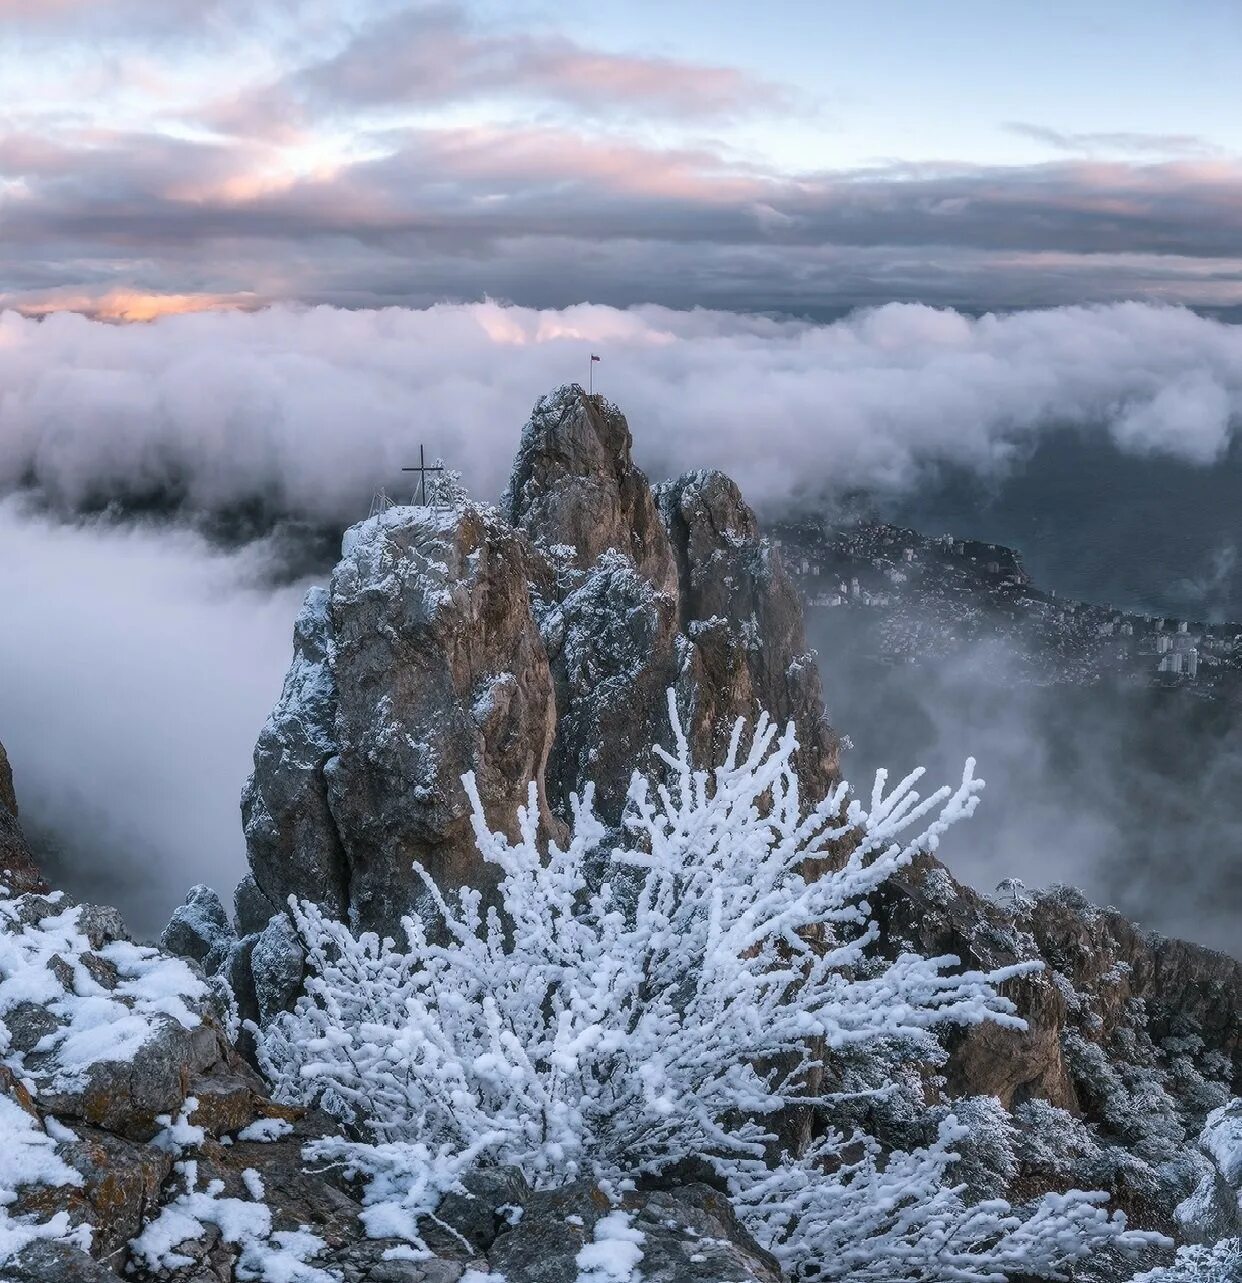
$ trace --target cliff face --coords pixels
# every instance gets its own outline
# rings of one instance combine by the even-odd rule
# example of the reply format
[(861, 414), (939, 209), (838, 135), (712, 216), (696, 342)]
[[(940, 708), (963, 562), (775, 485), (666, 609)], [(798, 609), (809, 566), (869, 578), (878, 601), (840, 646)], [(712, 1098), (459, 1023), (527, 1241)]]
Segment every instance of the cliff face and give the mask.
[(693, 738), (706, 760), (720, 751), (737, 716), (753, 717), (761, 708), (800, 727), (800, 769), (809, 797), (818, 797), (837, 777), (837, 745), (824, 716), (818, 669), (806, 647), (797, 595), (734, 484), (720, 474), (696, 473), (655, 492), (632, 462), (629, 425), (617, 409), (573, 385), (540, 400), (523, 432), (511, 482), (499, 512), (468, 506), (458, 511), (400, 507), (351, 529), (327, 592), (312, 592), (297, 623), (295, 659), (279, 703), (260, 739), (242, 807), (255, 888), (273, 908), (291, 894), (316, 900), (358, 927), (397, 933), (401, 915), (418, 907), (422, 886), (410, 867), (416, 859), (443, 885), (487, 884), (489, 874), (476, 855), (460, 776), (473, 770), (492, 826), (509, 830), (533, 780), (543, 826), (555, 833), (568, 817), (570, 795), (594, 780), (597, 808), (607, 824), (618, 822), (631, 773), (668, 734), (666, 691), (673, 687)]
[(0, 881), (10, 894), (46, 891), (47, 886), (23, 836), (18, 819), (18, 809), (11, 768), (4, 747), (0, 744)]

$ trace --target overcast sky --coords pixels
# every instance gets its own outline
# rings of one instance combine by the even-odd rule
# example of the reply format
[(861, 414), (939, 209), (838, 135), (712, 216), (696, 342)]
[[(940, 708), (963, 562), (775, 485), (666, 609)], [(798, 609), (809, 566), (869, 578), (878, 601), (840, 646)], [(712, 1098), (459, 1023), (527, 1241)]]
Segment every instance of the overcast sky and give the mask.
[(1235, 107), (1242, 62), (1242, 7), (1224, 0), (1130, 3), (771, 0), (629, 0), (443, 3), (375, 0), (0, 0), (0, 302), (34, 311), (68, 306), (136, 319), (168, 310), (292, 300), (364, 305), (494, 297), (535, 306), (636, 302), (813, 312), (898, 298), (981, 309), (1135, 297), (1213, 306), (1242, 305), (1242, 115)]

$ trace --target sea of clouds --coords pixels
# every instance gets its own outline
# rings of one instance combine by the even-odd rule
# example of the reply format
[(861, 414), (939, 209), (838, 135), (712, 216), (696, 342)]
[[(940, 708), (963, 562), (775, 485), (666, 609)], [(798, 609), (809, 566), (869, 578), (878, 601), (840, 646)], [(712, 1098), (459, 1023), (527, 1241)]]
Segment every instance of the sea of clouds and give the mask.
[[(1180, 309), (1127, 304), (976, 317), (918, 306), (890, 305), (825, 325), (716, 312), (587, 306), (547, 312), (485, 303), (374, 311), (290, 307), (165, 317), (150, 325), (111, 326), (70, 314), (0, 317), (0, 737), (10, 751), (26, 821), (69, 889), (121, 903), (140, 930), (154, 930), (194, 880), (228, 892), (245, 868), (237, 801), (256, 736), (278, 692), (303, 583), (273, 582), (270, 540), (227, 550), (202, 537), (200, 518), (248, 506), (337, 528), (363, 516), (377, 488), (398, 492), (421, 443), (462, 470), (477, 495), (494, 498), (503, 487), (525, 417), (537, 395), (563, 382), (585, 381), (590, 352), (601, 354), (595, 385), (628, 413), (638, 458), (654, 477), (715, 465), (737, 476), (749, 498), (772, 511), (793, 498), (810, 503), (851, 491), (907, 493), (946, 466), (994, 476), (1019, 465), (1043, 432), (1071, 425), (1108, 436), (1121, 450), (1208, 465), (1223, 457), (1242, 418), (1242, 330)], [(1015, 850), (1013, 874), (1042, 882), (1037, 855)], [(152, 503), (179, 508), (187, 521), (156, 523), (138, 515)], [(128, 516), (89, 516), (111, 500)]]
[(39, 320), (0, 314), (0, 490), (30, 483), (70, 510), (105, 497), (145, 499), (166, 491), (196, 510), (260, 501), (284, 512), (343, 524), (356, 518), (378, 486), (396, 487), (421, 442), (457, 466), (480, 495), (494, 496), (503, 485), (525, 415), (537, 395), (563, 382), (586, 379), (589, 354), (598, 352), (597, 388), (627, 410), (639, 459), (656, 475), (716, 465), (740, 477), (751, 500), (761, 503), (831, 487), (906, 488), (940, 465), (1002, 469), (1046, 427), (1073, 423), (1109, 434), (1123, 450), (1209, 463), (1223, 455), (1242, 414), (1242, 330), (1183, 310), (1130, 303), (972, 317), (917, 305), (893, 304), (824, 325), (715, 312), (591, 306), (545, 311), (483, 303), (372, 311), (291, 307), (169, 316), (149, 325), (111, 326), (65, 312)]

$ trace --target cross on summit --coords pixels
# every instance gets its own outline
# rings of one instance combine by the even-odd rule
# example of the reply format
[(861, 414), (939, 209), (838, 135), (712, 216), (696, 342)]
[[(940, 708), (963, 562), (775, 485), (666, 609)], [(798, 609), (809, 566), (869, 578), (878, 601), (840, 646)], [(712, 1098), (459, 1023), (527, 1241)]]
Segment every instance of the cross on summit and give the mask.
[(416, 466), (403, 467), (402, 472), (416, 472), (420, 474), (419, 488), (421, 488), (421, 506), (427, 506), (427, 493), (426, 486), (427, 472), (444, 472), (444, 464), (426, 465), (424, 448), (420, 443), (420, 464)]

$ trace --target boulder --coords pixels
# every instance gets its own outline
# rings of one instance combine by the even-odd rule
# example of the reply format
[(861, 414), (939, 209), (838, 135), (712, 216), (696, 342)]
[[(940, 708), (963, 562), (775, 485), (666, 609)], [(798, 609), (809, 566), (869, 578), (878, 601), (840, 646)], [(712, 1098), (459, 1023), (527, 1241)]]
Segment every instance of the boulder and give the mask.
[(726, 1196), (708, 1185), (693, 1184), (673, 1189), (633, 1190), (613, 1199), (593, 1182), (585, 1181), (532, 1194), (519, 1221), (499, 1234), (487, 1255), (491, 1269), (511, 1283), (576, 1283), (595, 1251), (605, 1260), (612, 1251), (627, 1252), (646, 1283), (780, 1283), (782, 1276), (777, 1262), (765, 1252), (739, 1223)]
[(83, 1251), (69, 1244), (52, 1240), (44, 1240), (31, 1243), (13, 1258), (4, 1263), (3, 1283), (120, 1283), (121, 1276)]
[(226, 911), (217, 893), (208, 886), (198, 884), (191, 888), (182, 905), (178, 906), (160, 938), (160, 945), (170, 952), (202, 964), (210, 971), (216, 970), (236, 938)]
[(275, 915), (257, 937), (249, 953), (249, 966), (259, 1019), (266, 1021), (278, 1012), (289, 1007), (300, 990), (304, 974), (304, 951), (292, 922), (286, 915)]

